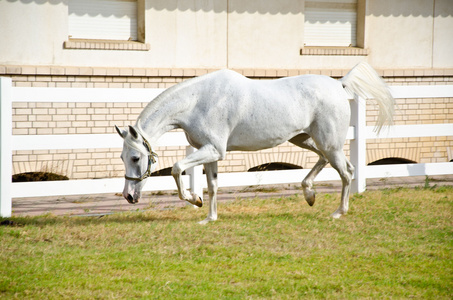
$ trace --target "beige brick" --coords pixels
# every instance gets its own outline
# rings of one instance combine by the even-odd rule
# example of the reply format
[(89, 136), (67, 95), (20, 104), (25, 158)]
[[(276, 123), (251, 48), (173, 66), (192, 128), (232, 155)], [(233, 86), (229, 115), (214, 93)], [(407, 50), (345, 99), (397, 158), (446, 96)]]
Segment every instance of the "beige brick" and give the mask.
[(133, 75), (136, 76), (146, 76), (146, 69), (144, 69), (134, 68), (133, 71)]
[(51, 81), (51, 77), (49, 76), (35, 76), (35, 80), (39, 82), (46, 82), (46, 83)]
[(131, 68), (124, 68), (120, 69), (120, 75), (123, 76), (132, 76), (133, 74), (133, 69)]
[(12, 106), (13, 109), (18, 108), (29, 108), (29, 103), (23, 102), (14, 102), (13, 101)]
[(32, 83), (30, 82), (15, 82), (14, 85), (16, 87), (32, 87)]
[(90, 77), (90, 82), (105, 82), (105, 77), (103, 76), (92, 76), (94, 77)]
[(103, 75), (112, 76), (119, 76), (120, 74), (120, 69), (118, 68), (106, 68), (105, 70), (105, 74)]
[(85, 88), (87, 87), (86, 84), (87, 83), (79, 82), (72, 82), (71, 85), (71, 87), (76, 88)]
[(80, 73), (80, 69), (77, 67), (66, 67), (65, 70), (65, 74), (68, 75), (79, 75)]
[(94, 84), (94, 88), (107, 88), (109, 87), (109, 83), (103, 82), (97, 82), (95, 83)]
[(21, 67), (17, 66), (7, 66), (6, 69), (6, 73), (11, 75), (14, 74), (21, 74), (22, 72), (22, 71)]
[(61, 67), (51, 67), (50, 70), (50, 74), (53, 75), (64, 75), (65, 73), (65, 68)]
[(272, 69), (268, 70), (265, 70), (265, 75), (269, 77), (277, 77), (277, 71)]
[(255, 72), (254, 76), (257, 77), (263, 77), (267, 74), (266, 73), (264, 69), (256, 69)]
[(106, 68), (96, 67), (97, 68), (93, 68), (93, 76), (103, 76), (107, 75), (107, 70)]
[[(75, 167), (76, 172), (79, 173), (86, 172), (90, 172), (91, 170), (91, 166), (83, 165), (84, 166), (79, 166)], [(90, 175), (83, 175), (88, 177)], [(81, 178), (85, 178), (87, 177), (83, 177)]]
[(93, 153), (91, 156), (91, 158), (98, 159), (105, 159), (106, 157), (106, 156), (105, 152), (100, 152), (98, 153)]
[(94, 123), (95, 127), (107, 127), (109, 126), (109, 122), (107, 121), (95, 121)]
[(73, 84), (69, 82), (57, 82), (56, 85), (56, 87), (61, 88), (69, 88), (73, 87)]
[(145, 88), (145, 83), (131, 83), (131, 88)]
[(28, 129), (26, 128), (19, 129), (17, 128), (13, 128), (12, 132), (14, 136), (15, 135), (23, 135), (30, 134)]
[(86, 76), (92, 76), (93, 74), (93, 69), (89, 67), (83, 67), (79, 68), (79, 75)]
[(13, 122), (13, 128), (16, 121), (17, 122), (31, 121), (30, 119), (29, 121), (29, 116), (27, 115), (21, 115), (13, 114), (12, 118)]
[(51, 128), (37, 128), (36, 130), (36, 134), (41, 135), (48, 135), (53, 134), (53, 129)]
[(96, 128), (92, 128), (91, 131), (92, 134), (99, 134), (110, 133), (105, 129), (107, 128), (103, 128), (97, 127)]
[(32, 127), (32, 122), (17, 122), (16, 124), (16, 128), (28, 128)]
[(91, 120), (91, 116), (87, 114), (79, 114), (81, 115), (76, 115), (76, 121), (87, 121)]
[(108, 87), (111, 88), (123, 88), (123, 83), (108, 83)]
[[(167, 77), (171, 76), (171, 69), (158, 69), (158, 75), (161, 76), (167, 76)], [(196, 70), (195, 69), (195, 74), (200, 71)]]
[(76, 133), (79, 134), (91, 134), (91, 128), (82, 127), (78, 127), (77, 129), (76, 127)]
[(57, 128), (53, 128), (53, 134), (69, 134), (69, 132), (68, 128), (62, 127), (55, 127)]
[(146, 69), (146, 71), (145, 75), (148, 76), (158, 76), (158, 69), (150, 68), (151, 69)]
[(52, 121), (52, 115), (48, 114), (50, 115), (37, 115), (36, 117), (36, 121), (42, 122), (46, 121), (49, 122), (47, 121)]
[(32, 109), (26, 108), (15, 108), (14, 114), (19, 115), (28, 115), (32, 114)]

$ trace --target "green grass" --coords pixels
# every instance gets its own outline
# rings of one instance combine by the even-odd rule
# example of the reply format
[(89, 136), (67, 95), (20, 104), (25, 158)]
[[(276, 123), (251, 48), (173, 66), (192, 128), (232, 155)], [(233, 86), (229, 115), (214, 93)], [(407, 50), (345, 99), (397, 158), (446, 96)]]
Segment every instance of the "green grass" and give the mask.
[(309, 207), (301, 196), (269, 199), (244, 199), (219, 206), (219, 220), (204, 227), (196, 222), (205, 218), (208, 209), (178, 208), (171, 210), (116, 214), (100, 218), (47, 216), (9, 219), (14, 222), (12, 226), (0, 226), (0, 299), (50, 299), (61, 298), (94, 299), (126, 298), (175, 299), (280, 299), (313, 298), (397, 298), (452, 299), (453, 293), (453, 187), (429, 187), (416, 189), (401, 188), (367, 192), (351, 197), (350, 213), (339, 220), (334, 220), (329, 217), (339, 204), (339, 196), (335, 194), (320, 194), (314, 207)]

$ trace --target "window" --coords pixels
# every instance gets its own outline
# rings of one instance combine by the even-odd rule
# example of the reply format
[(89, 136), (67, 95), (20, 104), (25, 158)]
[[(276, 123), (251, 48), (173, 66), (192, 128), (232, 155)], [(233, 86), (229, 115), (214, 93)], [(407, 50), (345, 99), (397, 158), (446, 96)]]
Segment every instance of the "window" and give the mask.
[(304, 31), (305, 35), (304, 42), (306, 46), (340, 46), (345, 47), (352, 46), (356, 46), (357, 0), (310, 0), (305, 3), (305, 18)]
[[(332, 55), (332, 53), (339, 55), (366, 55), (369, 53), (364, 49), (359, 49), (364, 47), (365, 11), (366, 0), (305, 0), (304, 45), (308, 49), (302, 49), (300, 54), (313, 55)], [(323, 48), (344, 48), (337, 51), (326, 51), (323, 54), (318, 51), (313, 51), (312, 47)], [(350, 47), (352, 49), (344, 49)]]
[(144, 0), (68, 0), (68, 30), (69, 40), (65, 42), (64, 47), (68, 49), (90, 49), (113, 50), (149, 50), (149, 45), (145, 43), (145, 25), (144, 27), (145, 9)]
[(68, 12), (69, 14), (69, 34), (71, 38), (80, 39), (95, 39), (118, 40), (137, 40), (137, 1), (119, 0), (69, 0)]

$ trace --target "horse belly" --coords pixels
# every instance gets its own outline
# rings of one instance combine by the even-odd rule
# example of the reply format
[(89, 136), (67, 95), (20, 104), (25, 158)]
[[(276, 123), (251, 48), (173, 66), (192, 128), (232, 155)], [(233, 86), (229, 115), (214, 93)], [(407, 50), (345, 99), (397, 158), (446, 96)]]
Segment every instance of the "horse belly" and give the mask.
[(231, 131), (228, 139), (227, 150), (240, 151), (253, 151), (275, 147), (285, 142), (298, 134), (302, 133), (309, 121), (306, 115), (306, 110), (297, 99), (287, 96), (285, 101), (278, 101), (277, 96), (273, 99), (267, 99), (263, 96), (262, 100), (246, 108), (237, 108), (238, 111), (242, 110)]
[(267, 128), (251, 126), (237, 126), (231, 133), (227, 145), (227, 151), (254, 151), (271, 148), (275, 147), (285, 142), (298, 134), (302, 133), (303, 130), (295, 126), (291, 126), (291, 128), (278, 126), (273, 126), (269, 125)]

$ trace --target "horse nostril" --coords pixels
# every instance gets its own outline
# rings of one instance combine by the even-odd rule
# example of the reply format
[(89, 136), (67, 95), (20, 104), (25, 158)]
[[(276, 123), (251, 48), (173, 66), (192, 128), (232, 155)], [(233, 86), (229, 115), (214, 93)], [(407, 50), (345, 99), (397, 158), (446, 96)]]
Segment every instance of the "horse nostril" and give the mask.
[(134, 200), (132, 195), (130, 194), (127, 195), (127, 200), (129, 203), (133, 203), (133, 199)]

